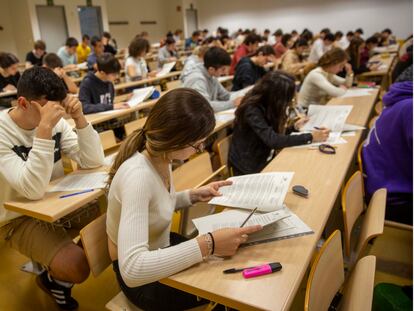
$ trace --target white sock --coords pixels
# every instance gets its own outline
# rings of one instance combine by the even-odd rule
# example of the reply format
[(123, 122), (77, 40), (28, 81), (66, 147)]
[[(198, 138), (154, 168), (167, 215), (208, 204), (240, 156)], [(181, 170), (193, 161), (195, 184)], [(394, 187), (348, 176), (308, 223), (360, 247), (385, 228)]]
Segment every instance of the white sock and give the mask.
[(52, 280), (58, 284), (62, 286), (67, 288), (71, 288), (73, 285), (74, 284), (69, 282), (58, 280), (54, 278), (48, 273), (48, 277), (51, 282)]

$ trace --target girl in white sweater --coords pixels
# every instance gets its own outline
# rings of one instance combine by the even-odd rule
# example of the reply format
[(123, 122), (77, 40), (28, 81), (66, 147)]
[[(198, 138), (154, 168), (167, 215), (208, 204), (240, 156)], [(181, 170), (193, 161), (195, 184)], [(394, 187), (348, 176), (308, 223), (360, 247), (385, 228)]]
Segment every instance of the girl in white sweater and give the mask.
[[(323, 105), (327, 103), (330, 98), (344, 95), (347, 88), (352, 86), (353, 78), (353, 73), (351, 65), (348, 63), (348, 57), (345, 51), (339, 48), (334, 48), (326, 53), (319, 59), (318, 67), (311, 71), (306, 77), (303, 83), (299, 94), (298, 101), (299, 107), (305, 110), (311, 104)], [(346, 72), (346, 79), (336, 75), (345, 68)]]
[(245, 242), (248, 234), (260, 230), (260, 226), (221, 229), (187, 241), (179, 235), (170, 235), (171, 221), (174, 210), (188, 207), (197, 202), (210, 200), (213, 196), (218, 196), (220, 187), (232, 183), (227, 181), (214, 182), (201, 188), (175, 193), (171, 176), (171, 160), (186, 160), (195, 153), (203, 151), (205, 139), (212, 133), (215, 126), (214, 112), (205, 98), (194, 90), (183, 88), (171, 91), (161, 98), (151, 111), (144, 127), (128, 137), (123, 144), (110, 172), (107, 221), (108, 246), (114, 269), (121, 288), (127, 297), (137, 306), (146, 310), (184, 310), (206, 302), (197, 301), (196, 297), (162, 284), (158, 281), (200, 262), (211, 254), (219, 256), (230, 256), (234, 254), (241, 243)]

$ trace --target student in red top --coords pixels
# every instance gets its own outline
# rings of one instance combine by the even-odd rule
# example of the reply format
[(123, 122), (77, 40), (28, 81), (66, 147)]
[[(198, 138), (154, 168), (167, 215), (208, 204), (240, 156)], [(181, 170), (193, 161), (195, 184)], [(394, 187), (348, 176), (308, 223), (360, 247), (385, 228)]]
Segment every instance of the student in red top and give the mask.
[(274, 47), (275, 55), (276, 59), (278, 59), (282, 57), (285, 52), (293, 46), (293, 44), (292, 35), (287, 33), (283, 35), (281, 41), (275, 44)]
[(258, 35), (253, 33), (250, 33), (245, 39), (243, 43), (237, 49), (234, 54), (231, 65), (230, 70), (230, 75), (232, 75), (235, 73), (235, 69), (238, 63), (241, 58), (246, 56), (249, 54), (253, 53), (257, 50), (258, 46), (261, 41), (261, 36)]

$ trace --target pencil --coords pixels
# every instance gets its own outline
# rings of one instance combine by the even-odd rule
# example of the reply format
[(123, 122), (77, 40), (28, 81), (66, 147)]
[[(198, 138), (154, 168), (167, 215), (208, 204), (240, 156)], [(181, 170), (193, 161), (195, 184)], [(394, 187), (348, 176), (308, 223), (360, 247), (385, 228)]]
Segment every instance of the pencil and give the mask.
[(252, 211), (247, 217), (241, 225), (240, 228), (242, 228), (253, 215), (258, 208), (257, 206), (256, 208), (252, 210)]

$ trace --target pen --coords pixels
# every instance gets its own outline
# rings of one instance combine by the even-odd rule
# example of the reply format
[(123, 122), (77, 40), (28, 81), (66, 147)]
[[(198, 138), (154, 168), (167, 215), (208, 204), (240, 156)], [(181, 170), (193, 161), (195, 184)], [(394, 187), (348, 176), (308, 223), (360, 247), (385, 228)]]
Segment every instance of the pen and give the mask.
[(244, 221), (241, 225), (240, 228), (242, 228), (253, 215), (258, 208), (257, 206), (256, 208), (252, 210), (252, 211)]
[(69, 197), (74, 196), (81, 194), (82, 194), (94, 191), (94, 189), (89, 189), (82, 191), (69, 194), (63, 195), (59, 197), (60, 199)]
[(319, 130), (323, 130), (323, 128), (315, 126), (314, 125), (314, 129)]

